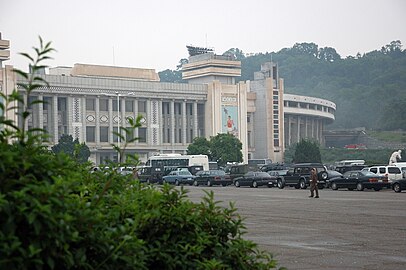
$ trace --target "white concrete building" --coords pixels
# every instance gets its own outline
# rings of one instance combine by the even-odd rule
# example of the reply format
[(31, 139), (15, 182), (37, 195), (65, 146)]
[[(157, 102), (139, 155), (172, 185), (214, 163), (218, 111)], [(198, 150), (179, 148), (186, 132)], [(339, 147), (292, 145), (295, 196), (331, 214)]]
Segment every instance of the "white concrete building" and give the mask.
[[(119, 142), (112, 132), (128, 125), (127, 119), (143, 115), (143, 127), (134, 130), (134, 135), (141, 139), (127, 147), (126, 153), (137, 153), (144, 162), (148, 157), (157, 153), (186, 153), (187, 147), (197, 135), (209, 138), (220, 133), (232, 133), (242, 142), (244, 162), (251, 158), (268, 158), (276, 162), (283, 162), (285, 147), (305, 137), (311, 137), (323, 143), (322, 131), (324, 126), (334, 120), (335, 104), (329, 101), (316, 98), (285, 94), (283, 80), (279, 78), (277, 65), (273, 63), (264, 63), (260, 71), (256, 72), (253, 81), (235, 83), (235, 79), (241, 75), (241, 62), (224, 56), (219, 56), (209, 52), (189, 57), (189, 63), (183, 66), (183, 79), (189, 83), (161, 83), (155, 70), (147, 69), (77, 64), (72, 67), (58, 67), (49, 69), (49, 74), (41, 75), (50, 85), (34, 92), (30, 99), (38, 99), (46, 102), (41, 105), (36, 105), (30, 109), (32, 114), (27, 123), (29, 127), (44, 128), (50, 135), (51, 144), (56, 144), (62, 134), (69, 134), (87, 144), (91, 151), (91, 159), (97, 164), (102, 164), (106, 159), (117, 160), (117, 155), (110, 145)], [(0, 67), (0, 89), (5, 93), (10, 93), (20, 80), (11, 71), (11, 65), (4, 68)], [(8, 116), (15, 119), (15, 115)]]

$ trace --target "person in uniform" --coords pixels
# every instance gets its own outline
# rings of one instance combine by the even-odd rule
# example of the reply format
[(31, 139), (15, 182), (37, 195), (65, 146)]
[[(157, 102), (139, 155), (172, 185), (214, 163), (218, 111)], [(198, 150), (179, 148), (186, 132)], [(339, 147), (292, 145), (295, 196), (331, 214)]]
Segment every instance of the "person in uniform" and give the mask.
[(311, 193), (309, 197), (314, 197), (314, 193), (316, 194), (315, 198), (319, 198), (318, 187), (317, 172), (315, 168), (313, 168), (311, 169), (310, 184), (310, 191)]

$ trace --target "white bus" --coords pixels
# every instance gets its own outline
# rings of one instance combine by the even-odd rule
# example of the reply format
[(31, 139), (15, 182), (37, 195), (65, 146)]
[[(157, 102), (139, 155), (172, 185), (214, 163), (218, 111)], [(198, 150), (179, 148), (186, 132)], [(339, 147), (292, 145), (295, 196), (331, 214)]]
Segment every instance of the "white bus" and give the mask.
[(190, 170), (192, 174), (196, 174), (195, 170), (209, 170), (209, 163), (207, 155), (192, 155), (170, 154), (162, 154), (158, 155), (149, 157), (146, 166), (157, 167), (161, 168), (164, 173), (165, 174), (179, 167), (186, 167)]

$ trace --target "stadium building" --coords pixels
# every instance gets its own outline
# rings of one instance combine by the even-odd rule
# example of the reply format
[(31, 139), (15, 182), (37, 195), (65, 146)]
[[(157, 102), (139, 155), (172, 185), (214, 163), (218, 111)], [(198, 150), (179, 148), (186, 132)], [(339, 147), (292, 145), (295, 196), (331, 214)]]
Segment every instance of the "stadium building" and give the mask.
[[(140, 139), (127, 147), (126, 153), (137, 154), (143, 162), (150, 156), (160, 153), (186, 153), (187, 147), (196, 136), (209, 138), (220, 133), (230, 133), (237, 137), (242, 143), (243, 160), (264, 158), (283, 163), (285, 147), (298, 142), (302, 138), (313, 138), (323, 144), (323, 130), (326, 125), (333, 122), (336, 108), (335, 104), (327, 100), (284, 93), (284, 81), (279, 76), (277, 64), (270, 62), (264, 63), (259, 71), (254, 73), (254, 80), (236, 83), (236, 79), (241, 75), (241, 62), (230, 57), (217, 55), (209, 49), (189, 46), (189, 62), (182, 67), (182, 77), (188, 83), (167, 83), (161, 82), (155, 70), (149, 69), (80, 64), (76, 64), (72, 67), (60, 67), (50, 68), (48, 74), (39, 74), (51, 85), (37, 90), (28, 99), (33, 100), (43, 100), (44, 104), (37, 104), (30, 108), (31, 114), (26, 124), (31, 128), (41, 128), (49, 132), (51, 145), (56, 144), (61, 135), (68, 134), (87, 144), (91, 151), (91, 160), (98, 165), (104, 163), (106, 159), (117, 160), (117, 154), (110, 145), (121, 143), (113, 133), (128, 125), (128, 119), (142, 115), (142, 127), (135, 129), (133, 134)], [(11, 65), (0, 65), (0, 91), (7, 95), (16, 88), (24, 94), (18, 83), (24, 81), (13, 73)], [(0, 62), (9, 59), (9, 41), (0, 39)], [(19, 121), (15, 113), (8, 113), (6, 117)]]

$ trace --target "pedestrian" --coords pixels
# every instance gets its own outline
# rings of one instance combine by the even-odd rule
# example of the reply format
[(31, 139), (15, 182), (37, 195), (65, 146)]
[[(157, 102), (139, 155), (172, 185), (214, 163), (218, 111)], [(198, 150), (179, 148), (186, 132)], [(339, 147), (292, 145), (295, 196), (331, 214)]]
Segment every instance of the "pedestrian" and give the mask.
[(315, 198), (319, 198), (318, 187), (317, 172), (315, 168), (313, 168), (311, 169), (310, 184), (310, 189), (311, 195), (308, 197), (314, 197), (314, 191), (315, 193)]

